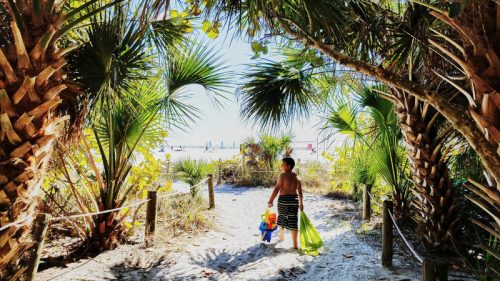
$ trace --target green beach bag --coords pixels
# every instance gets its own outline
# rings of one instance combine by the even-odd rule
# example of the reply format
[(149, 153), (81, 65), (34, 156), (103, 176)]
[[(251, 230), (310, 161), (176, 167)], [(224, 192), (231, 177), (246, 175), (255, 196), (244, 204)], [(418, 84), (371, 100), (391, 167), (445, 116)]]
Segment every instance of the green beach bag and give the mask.
[(315, 256), (319, 255), (318, 249), (323, 246), (323, 242), (317, 230), (303, 211), (301, 211), (300, 214), (300, 247), (302, 252), (308, 255)]

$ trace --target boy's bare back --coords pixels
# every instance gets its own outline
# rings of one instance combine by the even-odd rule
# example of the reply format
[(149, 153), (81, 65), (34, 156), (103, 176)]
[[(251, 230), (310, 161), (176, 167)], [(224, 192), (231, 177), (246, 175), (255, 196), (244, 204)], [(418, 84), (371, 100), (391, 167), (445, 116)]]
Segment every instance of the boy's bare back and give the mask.
[(281, 169), (283, 172), (280, 176), (276, 184), (268, 201), (268, 208), (272, 207), (275, 198), (279, 193), (278, 204), (278, 218), (277, 223), (280, 227), (280, 239), (284, 240), (284, 228), (291, 230), (292, 238), (294, 246), (294, 249), (298, 249), (298, 244), (297, 240), (298, 234), (298, 210), (303, 211), (303, 196), (301, 183), (296, 174), (291, 171), (295, 165), (294, 159), (288, 157), (282, 159)]
[(292, 172), (285, 172), (280, 175), (279, 181), (278, 179), (279, 193), (281, 195), (298, 195), (298, 192), (301, 187), (301, 183), (300, 182), (297, 178), (296, 174)]

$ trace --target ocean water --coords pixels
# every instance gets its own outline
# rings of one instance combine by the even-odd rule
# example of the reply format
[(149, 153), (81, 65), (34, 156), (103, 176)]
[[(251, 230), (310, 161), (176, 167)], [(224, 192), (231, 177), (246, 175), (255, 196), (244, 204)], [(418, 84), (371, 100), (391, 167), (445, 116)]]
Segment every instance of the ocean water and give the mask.
[[(171, 148), (158, 149), (153, 153), (159, 158), (164, 159), (166, 156), (166, 154), (170, 154), (172, 161), (176, 161), (179, 159), (187, 158), (188, 157), (192, 159), (201, 159), (207, 161), (226, 160), (234, 158), (239, 156), (240, 152), (239, 148), (235, 149), (231, 148), (215, 149), (208, 149), (196, 147), (187, 147), (180, 151), (178, 146), (172, 150)], [(316, 152), (312, 153), (311, 150), (299, 149), (294, 149), (292, 156), (297, 162), (298, 158), (302, 162), (306, 162), (315, 161), (326, 162), (325, 158), (321, 156), (321, 152), (317, 153)]]

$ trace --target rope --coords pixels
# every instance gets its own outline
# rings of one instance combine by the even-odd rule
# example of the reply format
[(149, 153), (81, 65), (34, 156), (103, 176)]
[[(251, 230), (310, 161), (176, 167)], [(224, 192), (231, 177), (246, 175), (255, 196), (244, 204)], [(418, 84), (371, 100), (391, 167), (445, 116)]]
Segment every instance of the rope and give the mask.
[(157, 195), (157, 199), (161, 199), (170, 197), (180, 194), (185, 194), (180, 192), (176, 192), (174, 193), (169, 193), (164, 195), (158, 196)]
[[(163, 195), (157, 197), (157, 199), (161, 199), (171, 197), (180, 194), (186, 194), (188, 193), (176, 192), (175, 193), (171, 193)], [(209, 177), (206, 178), (197, 184), (193, 186), (190, 187), (190, 189), (194, 188), (201, 185), (205, 183), (209, 180)], [(208, 186), (207, 188), (202, 189), (204, 190), (208, 190)]]
[(151, 200), (152, 199), (146, 199), (129, 205), (118, 208), (111, 209), (98, 212), (87, 213), (83, 214), (72, 215), (68, 216), (56, 217), (49, 219), (52, 221), (60, 221), (66, 219), (71, 219), (85, 217), (97, 215), (102, 214), (109, 213), (125, 209), (126, 208), (131, 208), (136, 206), (141, 205)]
[(0, 231), (2, 231), (6, 229), (12, 227), (10, 226), (15, 226), (19, 225), (32, 218), (34, 214), (35, 213), (32, 213), (19, 220), (8, 224), (1, 227), (0, 226)]
[(423, 260), (414, 249), (410, 244), (401, 231), (395, 220), (391, 211), (389, 210), (388, 209), (388, 213), (392, 221), (400, 236), (406, 245), (413, 254), (417, 260), (421, 263), (423, 262)]
[(382, 204), (381, 204), (375, 200), (375, 199), (369, 191), (368, 194), (372, 202), (376, 204), (377, 206), (381, 208), (383, 207)]
[[(246, 172), (253, 173), (280, 173), (280, 171), (270, 170), (259, 170), (257, 171), (248, 171)], [(230, 169), (230, 171), (235, 172), (236, 172), (236, 169)], [(219, 171), (225, 168), (223, 167), (222, 166), (219, 170)]]
[[(413, 254), (417, 260), (421, 263), (423, 262), (422, 258), (418, 254), (411, 245), (403, 234), (396, 222), (396, 221), (391, 211), (389, 209), (388, 211), (389, 215), (397, 231), (404, 242), (409, 249)], [(378, 206), (382, 208), (383, 206), (375, 200), (375, 199), (369, 191), (368, 193), (369, 197), (370, 197), (372, 202), (376, 204)]]
[[(50, 218), (50, 221), (57, 221), (66, 220), (85, 217), (93, 216), (103, 214), (119, 211), (127, 208), (131, 208), (137, 206), (139, 206), (151, 200), (152, 199), (146, 199), (141, 201), (121, 207), (102, 211), (82, 214), (71, 215), (67, 216), (55, 217)], [(33, 213), (17, 221), (13, 222), (1, 227), (0, 232), (12, 226), (18, 225), (32, 218)], [(159, 199), (170, 197), (181, 193), (182, 192), (174, 192), (176, 193), (171, 193), (156, 197)], [(209, 178), (207, 177), (202, 181), (195, 185), (190, 188), (193, 188), (203, 184), (207, 182)]]

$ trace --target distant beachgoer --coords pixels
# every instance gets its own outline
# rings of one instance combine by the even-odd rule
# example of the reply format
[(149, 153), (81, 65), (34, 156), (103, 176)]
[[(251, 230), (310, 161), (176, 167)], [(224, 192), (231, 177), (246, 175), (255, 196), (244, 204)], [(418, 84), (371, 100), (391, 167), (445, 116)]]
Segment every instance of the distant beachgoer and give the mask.
[(283, 241), (285, 238), (285, 229), (290, 229), (293, 242), (294, 249), (298, 249), (297, 236), (298, 238), (298, 210), (303, 210), (303, 195), (301, 183), (296, 174), (292, 172), (296, 162), (291, 158), (282, 158), (281, 170), (283, 172), (280, 176), (268, 202), (268, 208), (272, 207), (275, 198), (279, 193), (278, 202), (278, 217), (277, 224), (280, 228), (279, 239)]

